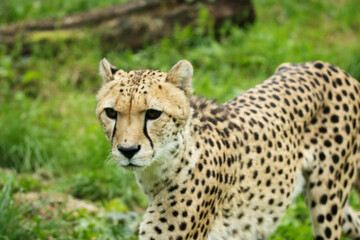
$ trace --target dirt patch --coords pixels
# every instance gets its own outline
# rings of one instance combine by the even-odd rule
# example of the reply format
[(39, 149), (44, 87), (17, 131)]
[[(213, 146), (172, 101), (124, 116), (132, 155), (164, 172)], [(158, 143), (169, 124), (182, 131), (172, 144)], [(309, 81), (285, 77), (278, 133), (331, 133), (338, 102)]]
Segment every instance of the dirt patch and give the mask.
[(84, 209), (90, 212), (101, 212), (100, 208), (93, 203), (87, 201), (75, 199), (71, 195), (59, 192), (29, 192), (27, 193), (17, 193), (14, 195), (15, 203), (21, 205), (28, 204), (30, 209), (32, 213), (37, 214), (43, 217), (48, 217), (51, 215), (61, 213), (61, 214), (73, 212), (82, 209)]

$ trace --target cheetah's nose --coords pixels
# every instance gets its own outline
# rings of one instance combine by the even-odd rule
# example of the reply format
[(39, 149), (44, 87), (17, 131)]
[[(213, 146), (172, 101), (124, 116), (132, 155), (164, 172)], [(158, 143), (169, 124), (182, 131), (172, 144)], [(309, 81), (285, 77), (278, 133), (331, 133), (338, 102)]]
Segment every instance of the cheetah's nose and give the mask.
[(129, 159), (130, 159), (140, 150), (141, 146), (140, 145), (134, 146), (136, 145), (129, 147), (123, 147), (119, 145), (117, 148), (123, 155)]

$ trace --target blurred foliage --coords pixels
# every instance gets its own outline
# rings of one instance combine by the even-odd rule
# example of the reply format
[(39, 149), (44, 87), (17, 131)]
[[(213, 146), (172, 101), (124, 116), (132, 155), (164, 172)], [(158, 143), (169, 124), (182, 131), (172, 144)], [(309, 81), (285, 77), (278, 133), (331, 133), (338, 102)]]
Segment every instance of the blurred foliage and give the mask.
[(128, 2), (128, 0), (104, 0), (100, 1), (92, 0), (76, 0), (58, 1), (36, 0), (32, 1), (24, 0), (13, 0), (9, 1), (0, 1), (0, 25), (23, 20), (32, 19), (36, 19), (54, 17), (62, 17), (74, 13), (92, 9), (97, 8), (102, 8), (110, 6), (113, 4), (120, 3)]
[[(175, 28), (173, 35), (137, 51), (122, 48), (115, 43), (111, 47), (102, 45), (98, 39), (84, 39), (70, 43), (60, 40), (53, 44), (37, 44), (32, 46), (31, 54), (21, 56), (22, 46), (19, 42), (12, 50), (0, 45), (0, 153), (0, 238), (19, 239), (137, 239), (137, 225), (140, 220), (139, 214), (148, 202), (138, 186), (132, 173), (116, 167), (109, 161), (110, 147), (95, 116), (96, 92), (102, 83), (97, 73), (99, 60), (105, 57), (116, 66), (125, 70), (150, 68), (167, 71), (180, 59), (187, 58), (194, 66), (194, 85), (195, 93), (224, 102), (262, 81), (272, 74), (281, 62), (299, 62), (320, 59), (340, 66), (360, 80), (360, 5), (357, 0), (330, 1), (326, 0), (294, 1), (280, 0), (254, 0), (258, 21), (253, 25), (240, 29), (228, 22), (221, 27), (219, 35), (215, 35), (213, 22), (207, 12), (200, 8), (197, 28)], [(0, 1), (0, 24), (36, 18), (63, 16), (71, 13), (99, 7), (105, 7), (124, 0), (96, 1), (92, 0), (54, 1), (32, 0)], [(32, 206), (17, 207), (14, 202), (14, 193), (42, 192), (40, 191), (63, 191), (78, 198), (95, 202), (101, 209), (97, 214), (84, 209), (71, 212), (56, 210), (56, 214), (38, 215)], [(289, 208), (286, 216), (271, 239), (310, 239), (312, 235), (309, 214), (301, 196)], [(350, 198), (350, 203), (359, 209), (359, 200), (354, 192)], [(7, 229), (15, 229), (10, 234)]]
[(129, 207), (133, 207), (135, 203), (137, 206), (146, 207), (147, 205), (147, 201), (145, 201), (145, 196), (142, 192), (137, 186), (133, 184), (134, 180), (133, 178), (124, 178), (122, 172), (125, 172), (125, 170), (111, 167), (105, 171), (96, 171), (92, 170), (92, 171), (87, 170), (77, 174), (71, 180), (71, 194), (76, 197), (82, 199), (86, 199), (94, 201), (101, 200), (107, 200), (116, 199), (117, 202), (121, 201), (124, 205), (121, 209), (124, 211), (128, 210)]

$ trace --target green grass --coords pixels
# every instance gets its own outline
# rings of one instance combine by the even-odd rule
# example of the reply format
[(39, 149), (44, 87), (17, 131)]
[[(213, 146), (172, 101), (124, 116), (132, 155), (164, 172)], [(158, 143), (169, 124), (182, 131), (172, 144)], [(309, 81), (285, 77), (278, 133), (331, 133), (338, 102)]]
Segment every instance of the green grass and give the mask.
[[(104, 57), (124, 70), (149, 68), (167, 71), (179, 60), (185, 58), (192, 62), (195, 70), (193, 84), (196, 93), (223, 102), (262, 81), (272, 74), (281, 62), (299, 62), (320, 59), (340, 66), (360, 80), (360, 47), (358, 43), (360, 24), (360, 6), (357, 0), (332, 1), (322, 0), (298, 1), (254, 0), (258, 21), (244, 30), (227, 23), (220, 29), (221, 34), (215, 39), (207, 14), (202, 10), (199, 16), (199, 27), (193, 28), (175, 29), (173, 36), (165, 38), (154, 44), (147, 44), (143, 49), (136, 52), (116, 46), (102, 46), (97, 39), (84, 39), (70, 44), (60, 41), (49, 44), (32, 45), (32, 54), (25, 56), (21, 55), (21, 44), (10, 50), (0, 45), (0, 127), (0, 168), (9, 170), (0, 171), (0, 239), (136, 239), (136, 227), (139, 221), (138, 213), (142, 212), (147, 203), (131, 173), (116, 167), (109, 159), (110, 147), (95, 116), (95, 94), (101, 83), (98, 73), (98, 62)], [(29, 19), (60, 16), (87, 9), (107, 6), (119, 1), (114, 0), (100, 1), (62, 1), (58, 0), (48, 1), (40, 0), (36, 1), (15, 0), (0, 3), (0, 24)], [(43, 216), (35, 213), (39, 210), (31, 205), (19, 209), (14, 206), (14, 194), (33, 192), (39, 193), (60, 191), (95, 204), (101, 209), (98, 213), (81, 210), (69, 213), (60, 209)], [(303, 199), (300, 197), (294, 202), (271, 239), (311, 239), (311, 224)], [(359, 201), (354, 193), (350, 199), (351, 204), (359, 209)], [(10, 234), (6, 232), (9, 228), (18, 230)], [(210, 33), (204, 31), (210, 24)], [(43, 207), (50, 206), (44, 201)]]
[(3, 187), (0, 193), (0, 239), (4, 238), (5, 239), (30, 239), (32, 234), (25, 227), (28, 221), (26, 218), (23, 218), (23, 214), (27, 211), (25, 206), (15, 206), (14, 201), (12, 194), (13, 193), (12, 186), (12, 179), (9, 180)]

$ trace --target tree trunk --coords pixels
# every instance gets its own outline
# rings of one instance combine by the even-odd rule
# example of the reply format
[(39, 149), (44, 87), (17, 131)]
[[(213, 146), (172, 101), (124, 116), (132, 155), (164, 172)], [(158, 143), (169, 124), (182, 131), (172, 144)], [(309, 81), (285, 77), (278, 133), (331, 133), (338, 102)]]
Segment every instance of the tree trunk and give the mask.
[(176, 24), (182, 27), (189, 25), (195, 26), (197, 25), (199, 6), (203, 6), (209, 13), (210, 17), (214, 20), (215, 26), (220, 26), (226, 19), (240, 26), (253, 22), (255, 18), (254, 9), (250, 0), (218, 0), (214, 1), (204, 0), (195, 0), (191, 1), (181, 0), (140, 0), (138, 1), (132, 1), (128, 3), (115, 5), (104, 9), (97, 9), (68, 16), (64, 18), (54, 19), (33, 20), (2, 26), (0, 26), (0, 42), (10, 46), (14, 45), (18, 38), (25, 45), (41, 41), (52, 41), (60, 39), (71, 40), (81, 38), (89, 34), (100, 37), (102, 41), (114, 45), (121, 44), (133, 48), (138, 48), (145, 42), (152, 42), (162, 37), (171, 35)]

